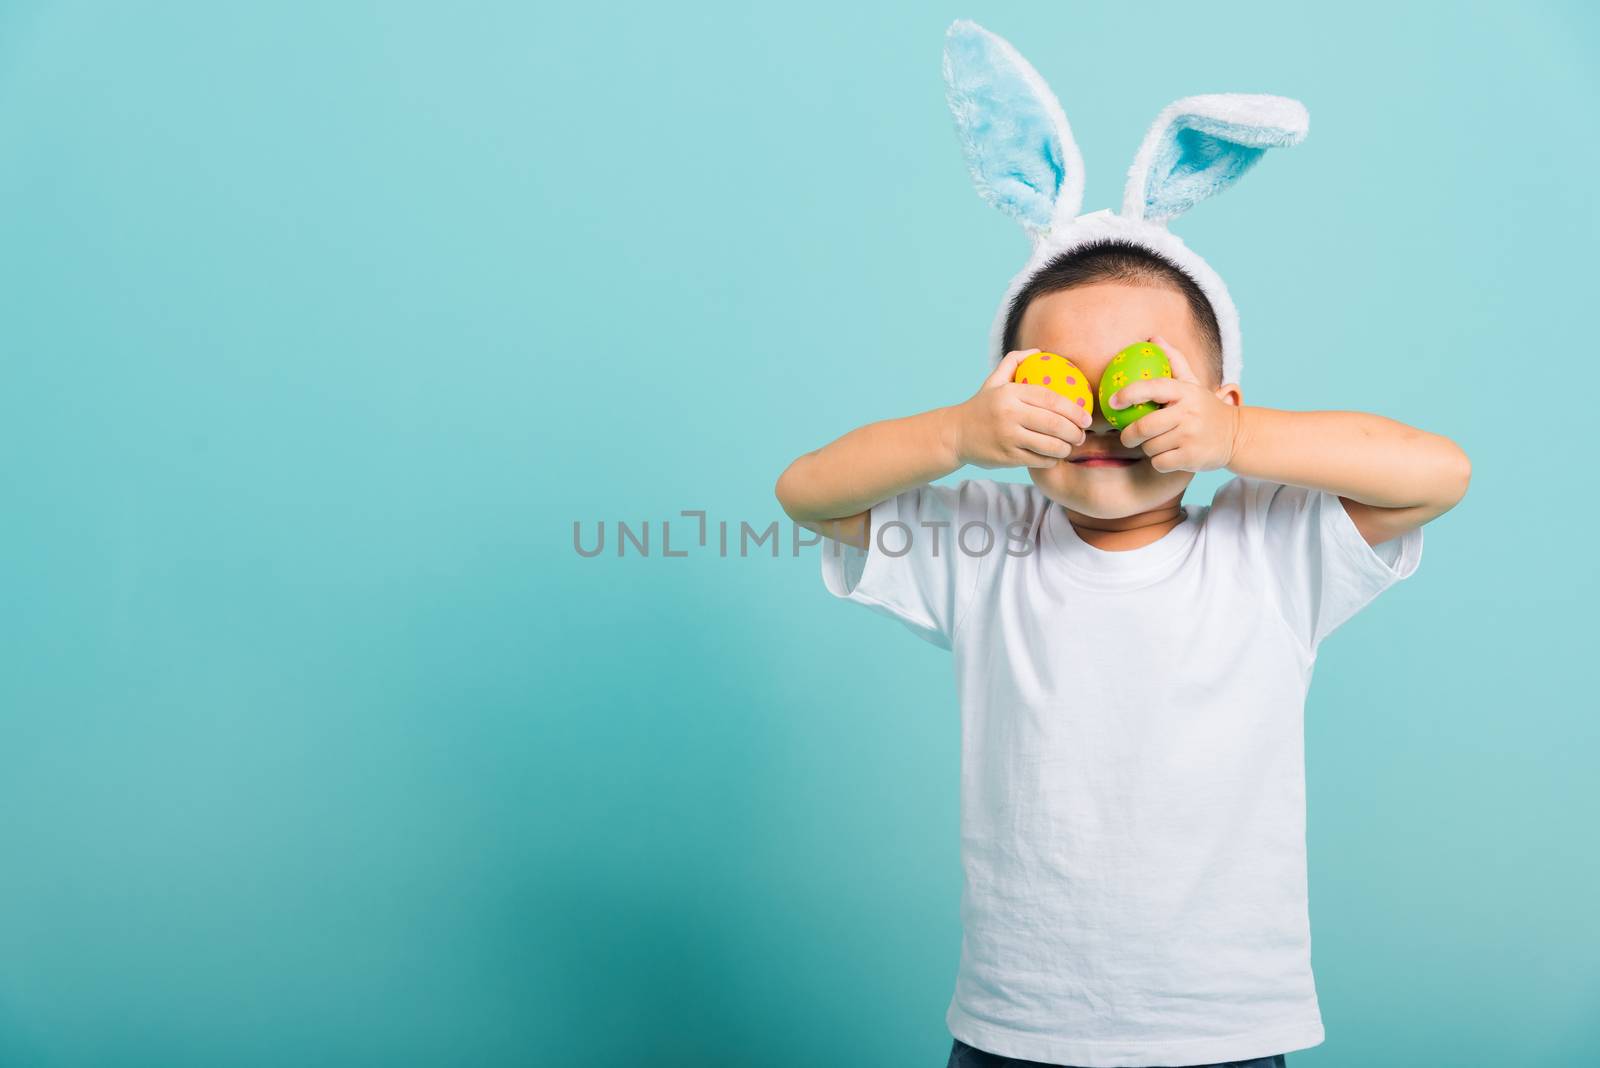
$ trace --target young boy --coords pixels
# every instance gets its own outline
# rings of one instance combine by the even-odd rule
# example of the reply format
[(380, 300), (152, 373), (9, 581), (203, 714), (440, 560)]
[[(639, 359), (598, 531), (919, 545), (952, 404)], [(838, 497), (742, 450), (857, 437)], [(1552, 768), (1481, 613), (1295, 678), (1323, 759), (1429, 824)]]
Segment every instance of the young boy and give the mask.
[[(953, 654), (961, 711), (962, 954), (947, 1022), (955, 1038), (949, 1065), (1058, 1064), (1108, 1066), (1284, 1063), (1282, 1054), (1319, 1044), (1324, 1036), (1311, 970), (1305, 851), (1303, 706), (1319, 645), (1344, 622), (1419, 565), (1423, 525), (1455, 506), (1467, 489), (1471, 464), (1453, 441), (1379, 416), (1350, 411), (1293, 412), (1244, 405), (1237, 383), (1225, 383), (1218, 313), (1191, 275), (1146, 245), (1108, 240), (1079, 245), (1044, 265), (1011, 300), (998, 367), (966, 402), (864, 426), (794, 461), (776, 483), (777, 498), (793, 520), (824, 535), (822, 573), (830, 592), (892, 617)], [(1012, 382), (1020, 358), (1040, 350), (1070, 358), (1097, 386), (1114, 353), (1148, 339), (1168, 353), (1175, 377), (1131, 382), (1110, 399), (1114, 408), (1151, 400), (1163, 406), (1119, 432), (1041, 385)], [(1234, 475), (1206, 506), (1181, 503), (1193, 473), (1226, 467)], [(1030, 484), (977, 479), (929, 484), (966, 466), (1027, 468)]]

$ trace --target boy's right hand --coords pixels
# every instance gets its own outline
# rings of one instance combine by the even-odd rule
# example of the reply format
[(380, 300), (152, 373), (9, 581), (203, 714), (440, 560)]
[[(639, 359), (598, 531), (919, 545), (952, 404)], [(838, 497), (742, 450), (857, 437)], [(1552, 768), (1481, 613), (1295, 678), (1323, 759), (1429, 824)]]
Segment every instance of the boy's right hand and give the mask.
[(1017, 365), (1025, 358), (1041, 349), (1010, 351), (971, 399), (953, 407), (953, 446), (958, 462), (985, 468), (1011, 467), (1050, 468), (1068, 456), (1074, 446), (1082, 444), (1092, 417), (1085, 410), (1045, 386), (1013, 382)]

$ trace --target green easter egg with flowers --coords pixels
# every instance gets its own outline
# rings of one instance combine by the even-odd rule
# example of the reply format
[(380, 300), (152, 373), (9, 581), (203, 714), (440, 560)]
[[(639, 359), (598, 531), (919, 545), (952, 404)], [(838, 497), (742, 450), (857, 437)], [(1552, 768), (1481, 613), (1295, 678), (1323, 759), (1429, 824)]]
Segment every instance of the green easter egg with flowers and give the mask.
[(1162, 377), (1173, 378), (1169, 359), (1160, 347), (1150, 342), (1141, 342), (1126, 348), (1113, 357), (1100, 378), (1098, 394), (1101, 412), (1111, 425), (1120, 430), (1162, 406), (1154, 401), (1143, 402), (1124, 408), (1113, 408), (1107, 400), (1120, 389), (1136, 381)]

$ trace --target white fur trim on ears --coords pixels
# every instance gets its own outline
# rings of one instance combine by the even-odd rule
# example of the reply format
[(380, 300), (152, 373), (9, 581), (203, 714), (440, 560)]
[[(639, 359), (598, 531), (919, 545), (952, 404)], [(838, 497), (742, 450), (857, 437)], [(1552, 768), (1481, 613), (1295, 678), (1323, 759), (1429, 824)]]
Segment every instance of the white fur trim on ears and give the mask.
[(1106, 210), (1078, 217), (1065, 225), (1054, 228), (1035, 247), (1026, 266), (1012, 279), (990, 329), (990, 370), (1003, 359), (1004, 330), (1011, 303), (1031, 278), (1051, 260), (1072, 249), (1098, 240), (1120, 240), (1143, 247), (1169, 260), (1190, 275), (1210, 302), (1218, 323), (1221, 338), (1223, 383), (1239, 384), (1242, 371), (1242, 349), (1238, 313), (1223, 281), (1210, 266), (1163, 226), (1141, 220), (1130, 220)]
[[(1010, 67), (1008, 71), (990, 73), (1009, 73), (1021, 78), (1035, 104), (1048, 119), (1062, 158), (1062, 182), (1055, 194), (1050, 222), (1041, 230), (1025, 224), (1024, 228), (1033, 242), (1037, 243), (1053, 227), (1076, 216), (1081, 209), (1085, 186), (1085, 172), (1081, 153), (1059, 100), (1036, 69), (1009, 41), (969, 19), (957, 19), (946, 29), (947, 42), (962, 35), (978, 36), (987, 42)], [(943, 65), (943, 74), (952, 108), (956, 108), (959, 77), (947, 47)], [(975, 147), (967, 143), (969, 173), (984, 198), (994, 201), (994, 191), (988, 187), (986, 177), (970, 157)]]
[[(1296, 99), (1267, 94), (1222, 93), (1197, 95), (1180, 99), (1165, 107), (1148, 130), (1128, 171), (1121, 214), (1130, 220), (1147, 218), (1146, 198), (1150, 193), (1151, 171), (1164, 149), (1173, 145), (1181, 131), (1207, 135), (1252, 158), (1227, 173), (1218, 175), (1215, 184), (1197, 195), (1210, 196), (1232, 184), (1244, 170), (1249, 169), (1262, 150), (1296, 145), (1303, 141), (1309, 129), (1309, 115), (1304, 105)], [(1151, 221), (1164, 221), (1172, 212), (1150, 216)]]

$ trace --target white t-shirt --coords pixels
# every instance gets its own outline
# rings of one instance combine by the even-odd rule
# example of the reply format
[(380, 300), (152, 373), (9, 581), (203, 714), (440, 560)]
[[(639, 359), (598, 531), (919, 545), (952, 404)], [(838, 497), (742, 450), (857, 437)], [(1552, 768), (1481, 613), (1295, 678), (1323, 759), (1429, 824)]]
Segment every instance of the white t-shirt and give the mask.
[(1105, 551), (1082, 541), (1062, 510), (1031, 484), (977, 480), (919, 487), (873, 507), (868, 551), (822, 541), (822, 575), (829, 591), (900, 620), (918, 635), (953, 652), (961, 714), (962, 947), (959, 972), (946, 1019), (951, 1033), (974, 1047), (1014, 1058), (1096, 1067), (1198, 1064), (1268, 1056), (1318, 1045), (1325, 1036), (1311, 970), (1306, 864), (1303, 711), (1318, 645), (1382, 591), (1416, 571), (1424, 545), (1421, 527), (1371, 548), (1334, 493), (1237, 476), (1159, 541), (1131, 551)]

